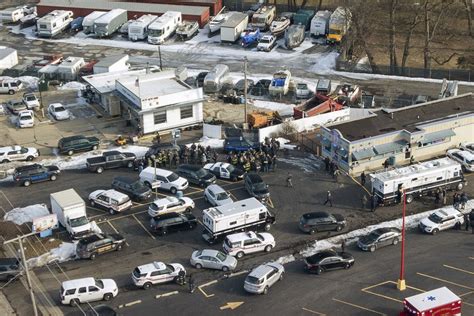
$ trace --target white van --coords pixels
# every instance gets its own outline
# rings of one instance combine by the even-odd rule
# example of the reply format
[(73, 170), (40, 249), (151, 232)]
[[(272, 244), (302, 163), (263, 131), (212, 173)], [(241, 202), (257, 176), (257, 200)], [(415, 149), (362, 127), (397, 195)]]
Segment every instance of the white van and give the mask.
[(275, 247), (275, 240), (273, 236), (269, 233), (256, 233), (252, 231), (244, 232), (227, 235), (224, 241), (223, 246), (224, 251), (228, 254), (236, 257), (240, 259), (246, 254), (263, 251), (268, 252)]
[(76, 306), (81, 303), (97, 301), (103, 300), (108, 301), (118, 295), (118, 288), (116, 282), (111, 279), (96, 279), (92, 277), (85, 278), (66, 281), (63, 281), (60, 292), (61, 303), (67, 305)]
[(187, 180), (168, 170), (158, 168), (148, 167), (139, 174), (140, 181), (152, 189), (158, 188), (169, 191), (173, 194), (177, 194), (175, 192), (184, 190), (188, 188), (188, 182)]
[(7, 93), (11, 95), (23, 89), (23, 85), (21, 81), (16, 79), (2, 79), (4, 80), (0, 80), (0, 93)]

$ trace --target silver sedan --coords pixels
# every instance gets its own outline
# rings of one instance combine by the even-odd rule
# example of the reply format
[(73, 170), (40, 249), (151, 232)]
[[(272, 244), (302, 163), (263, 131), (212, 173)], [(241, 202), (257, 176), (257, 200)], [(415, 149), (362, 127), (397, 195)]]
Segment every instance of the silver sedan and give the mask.
[(203, 268), (215, 269), (225, 271), (231, 271), (235, 269), (237, 265), (237, 259), (231, 256), (225, 254), (219, 251), (210, 249), (205, 249), (203, 250), (198, 250), (193, 252), (190, 261), (191, 265), (198, 269)]

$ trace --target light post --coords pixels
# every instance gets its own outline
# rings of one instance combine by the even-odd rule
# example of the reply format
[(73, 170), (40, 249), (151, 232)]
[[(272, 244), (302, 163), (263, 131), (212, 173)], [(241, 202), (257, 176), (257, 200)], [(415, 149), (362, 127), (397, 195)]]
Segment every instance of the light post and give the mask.
[(45, 82), (44, 77), (42, 76), (39, 81), (38, 85), (38, 89), (40, 97), (40, 107), (43, 119), (45, 117), (44, 112), (44, 107), (43, 103), (42, 94), (43, 86)]
[(404, 261), (405, 255), (405, 227), (406, 205), (406, 196), (405, 189), (401, 188), (403, 196), (402, 220), (402, 232), (401, 253), (400, 275), (397, 284), (397, 289), (401, 291), (403, 291), (406, 289), (406, 285), (404, 277), (405, 269), (405, 259)]

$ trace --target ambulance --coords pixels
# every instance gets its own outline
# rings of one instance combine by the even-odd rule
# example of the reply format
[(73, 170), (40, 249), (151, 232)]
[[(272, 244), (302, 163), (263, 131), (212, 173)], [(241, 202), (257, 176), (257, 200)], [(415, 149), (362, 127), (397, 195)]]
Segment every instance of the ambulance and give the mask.
[(398, 316), (433, 316), (437, 315), (448, 316), (461, 316), (461, 299), (447, 288), (443, 287), (437, 289), (419, 294), (404, 299), (404, 310)]

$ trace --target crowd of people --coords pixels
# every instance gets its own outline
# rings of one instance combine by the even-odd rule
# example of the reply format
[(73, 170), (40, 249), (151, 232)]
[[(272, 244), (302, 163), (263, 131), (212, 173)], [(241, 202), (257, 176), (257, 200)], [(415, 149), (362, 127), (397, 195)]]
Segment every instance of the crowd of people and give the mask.
[(246, 151), (236, 152), (230, 152), (227, 157), (227, 162), (247, 172), (253, 171), (256, 172), (267, 172), (276, 170), (277, 160), (277, 153), (280, 147), (279, 142), (273, 139), (271, 140), (266, 140), (261, 144), (260, 149), (251, 149)]

